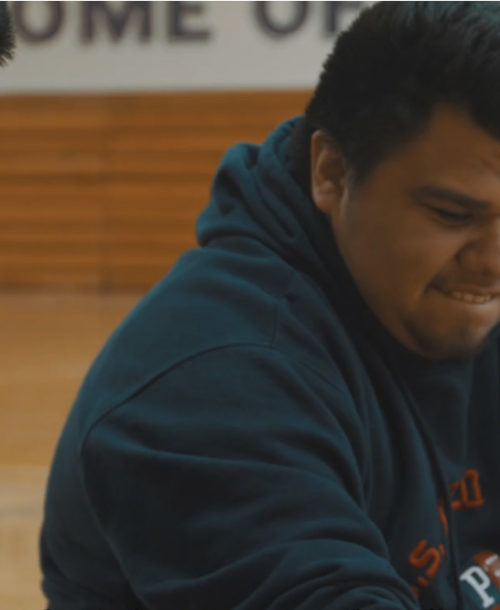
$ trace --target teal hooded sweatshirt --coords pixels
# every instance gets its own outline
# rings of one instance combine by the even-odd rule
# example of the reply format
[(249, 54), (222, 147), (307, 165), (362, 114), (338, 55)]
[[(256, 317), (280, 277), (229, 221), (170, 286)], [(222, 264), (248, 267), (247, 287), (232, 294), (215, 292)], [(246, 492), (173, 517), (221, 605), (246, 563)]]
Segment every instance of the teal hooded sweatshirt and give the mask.
[(476, 359), (460, 363), (435, 364), (408, 352), (384, 330), (361, 299), (336, 249), (329, 223), (292, 175), (288, 152), (294, 120), (282, 124), (262, 145), (242, 144), (228, 150), (214, 179), (211, 201), (197, 222), (198, 248), (184, 254), (166, 277), (152, 289), (112, 335), (87, 374), (60, 438), (49, 478), (41, 540), (43, 586), (51, 610), (387, 610), (500, 608), (500, 511), (499, 368), (497, 332)]

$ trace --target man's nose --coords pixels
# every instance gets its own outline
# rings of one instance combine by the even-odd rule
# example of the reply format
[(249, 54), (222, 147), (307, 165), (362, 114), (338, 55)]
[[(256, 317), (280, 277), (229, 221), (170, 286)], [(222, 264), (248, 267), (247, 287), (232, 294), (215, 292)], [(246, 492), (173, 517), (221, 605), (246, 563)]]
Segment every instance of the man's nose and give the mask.
[(477, 233), (461, 251), (459, 254), (459, 261), (463, 269), (470, 273), (473, 278), (487, 282), (496, 281), (500, 286), (500, 217), (479, 228)]

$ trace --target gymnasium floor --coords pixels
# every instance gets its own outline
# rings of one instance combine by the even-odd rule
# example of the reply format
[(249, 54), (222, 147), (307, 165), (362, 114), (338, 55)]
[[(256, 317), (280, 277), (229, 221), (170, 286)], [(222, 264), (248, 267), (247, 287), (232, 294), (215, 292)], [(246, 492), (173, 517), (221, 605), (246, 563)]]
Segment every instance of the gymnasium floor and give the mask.
[(45, 481), (55, 444), (66, 415), (88, 366), (111, 331), (140, 298), (140, 294), (118, 295), (49, 295), (9, 294), (0, 296), (0, 593), (0, 609), (43, 610), (46, 605), (39, 586), (40, 578), (38, 566), (38, 536), (42, 515), (42, 505)]

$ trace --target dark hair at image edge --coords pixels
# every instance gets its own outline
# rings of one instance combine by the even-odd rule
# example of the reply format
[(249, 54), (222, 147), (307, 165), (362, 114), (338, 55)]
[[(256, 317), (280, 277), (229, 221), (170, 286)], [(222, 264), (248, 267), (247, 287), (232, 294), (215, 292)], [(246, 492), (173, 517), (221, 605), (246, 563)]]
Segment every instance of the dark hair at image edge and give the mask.
[(6, 65), (7, 61), (12, 59), (14, 54), (15, 40), (13, 23), (9, 7), (7, 2), (0, 2), (0, 66)]
[(378, 162), (424, 130), (437, 103), (448, 103), (467, 112), (477, 123), (495, 137), (500, 138), (500, 2), (387, 2), (383, 1), (365, 9), (347, 30), (340, 35), (332, 53), (327, 57), (316, 89), (293, 135), (290, 151), (295, 172), (308, 190), (310, 177), (310, 139), (313, 132), (320, 129), (341, 149), (355, 183), (360, 183)]

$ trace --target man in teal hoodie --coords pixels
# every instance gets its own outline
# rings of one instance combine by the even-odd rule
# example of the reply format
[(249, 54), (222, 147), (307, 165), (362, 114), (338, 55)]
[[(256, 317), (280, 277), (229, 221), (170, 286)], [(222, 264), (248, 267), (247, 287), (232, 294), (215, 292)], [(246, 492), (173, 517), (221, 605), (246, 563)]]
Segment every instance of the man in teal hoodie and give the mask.
[(198, 249), (186, 253), (113, 334), (88, 373), (59, 441), (49, 481), (41, 540), (43, 586), (52, 610), (391, 610), (500, 608), (500, 358), (500, 2), (383, 2), (369, 8), (340, 36), (304, 116), (281, 124), (262, 145), (237, 145), (227, 152), (214, 179), (212, 200), (197, 222)]

